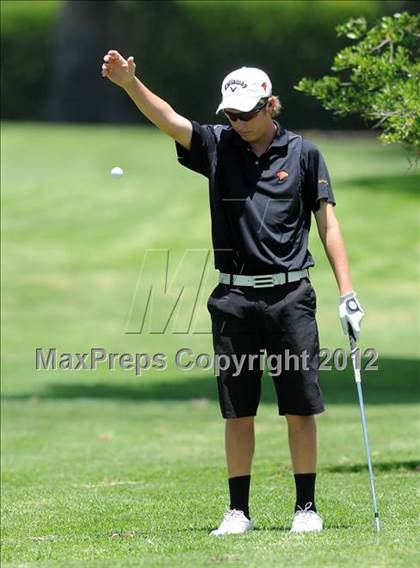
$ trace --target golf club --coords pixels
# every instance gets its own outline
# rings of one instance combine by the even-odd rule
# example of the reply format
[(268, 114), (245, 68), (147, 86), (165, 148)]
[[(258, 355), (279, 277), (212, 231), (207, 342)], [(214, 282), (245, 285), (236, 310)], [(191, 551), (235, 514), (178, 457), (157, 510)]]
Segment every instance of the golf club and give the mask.
[(367, 459), (371, 491), (374, 510), (374, 520), (376, 531), (380, 532), (380, 524), (377, 500), (375, 490), (373, 469), (372, 467), (366, 420), (365, 416), (360, 367), (357, 361), (357, 354), (358, 346), (353, 331), (349, 324), (349, 339), (350, 343), (351, 357), (356, 385), (357, 389), (361, 416), (365, 447)]

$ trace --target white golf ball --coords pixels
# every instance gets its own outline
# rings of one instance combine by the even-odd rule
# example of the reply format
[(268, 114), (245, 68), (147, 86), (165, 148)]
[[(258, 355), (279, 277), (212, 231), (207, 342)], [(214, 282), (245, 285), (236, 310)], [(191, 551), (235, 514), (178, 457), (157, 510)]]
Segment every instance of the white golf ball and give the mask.
[(118, 178), (122, 176), (123, 174), (124, 173), (122, 168), (118, 167), (113, 167), (111, 171), (111, 175), (114, 177)]

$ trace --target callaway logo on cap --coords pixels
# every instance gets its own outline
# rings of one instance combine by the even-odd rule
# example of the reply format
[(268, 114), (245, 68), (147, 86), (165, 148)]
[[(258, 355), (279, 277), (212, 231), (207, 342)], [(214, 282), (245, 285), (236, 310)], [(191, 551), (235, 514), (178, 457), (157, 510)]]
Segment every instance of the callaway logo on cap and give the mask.
[(222, 101), (217, 109), (216, 113), (227, 108), (245, 112), (251, 111), (254, 108), (261, 98), (270, 97), (272, 94), (272, 87), (271, 82), (267, 74), (260, 69), (248, 67), (243, 67), (228, 74), (223, 81), (221, 90), (222, 94)]

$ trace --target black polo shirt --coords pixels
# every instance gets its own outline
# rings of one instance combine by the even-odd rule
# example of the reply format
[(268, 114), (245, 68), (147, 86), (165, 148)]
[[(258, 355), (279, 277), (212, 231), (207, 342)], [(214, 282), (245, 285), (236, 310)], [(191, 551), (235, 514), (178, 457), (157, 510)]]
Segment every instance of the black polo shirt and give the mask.
[(190, 151), (176, 143), (178, 161), (184, 166), (202, 174), (209, 179), (209, 188), (215, 268), (226, 273), (253, 275), (269, 274), (307, 268), (315, 265), (307, 246), (311, 221), (311, 211), (318, 209), (320, 198), (335, 204), (327, 167), (318, 149), (299, 135), (284, 129), (276, 122), (278, 132), (262, 157), (256, 157), (250, 146), (230, 126), (212, 125), (201, 125), (194, 121)]

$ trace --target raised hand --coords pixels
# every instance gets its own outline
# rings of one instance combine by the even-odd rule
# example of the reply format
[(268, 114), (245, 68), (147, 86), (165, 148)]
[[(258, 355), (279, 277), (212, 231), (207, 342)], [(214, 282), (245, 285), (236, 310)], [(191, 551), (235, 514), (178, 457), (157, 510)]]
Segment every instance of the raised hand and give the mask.
[(130, 56), (127, 60), (123, 58), (119, 52), (114, 50), (109, 50), (103, 59), (104, 61), (101, 73), (103, 77), (107, 78), (117, 85), (123, 88), (132, 82), (135, 74), (136, 65), (132, 56)]

